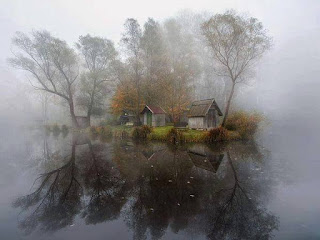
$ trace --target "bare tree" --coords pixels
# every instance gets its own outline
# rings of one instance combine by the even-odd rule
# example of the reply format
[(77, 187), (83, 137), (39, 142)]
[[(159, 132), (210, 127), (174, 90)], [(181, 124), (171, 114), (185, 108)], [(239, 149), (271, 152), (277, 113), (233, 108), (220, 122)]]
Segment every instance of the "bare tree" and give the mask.
[(74, 126), (79, 127), (75, 114), (74, 103), (74, 94), (75, 90), (74, 86), (79, 74), (79, 69), (77, 63), (77, 59), (73, 49), (68, 46), (66, 42), (54, 37), (48, 31), (34, 31), (29, 36), (18, 31), (12, 41), (19, 51), (13, 55), (16, 57), (8, 59), (9, 63), (14, 67), (21, 69), (30, 73), (32, 77), (32, 81), (29, 81), (35, 89), (45, 91), (51, 93), (60, 97), (68, 102), (71, 117)]
[(98, 37), (93, 37), (89, 35), (84, 36), (80, 36), (79, 41), (76, 45), (82, 56), (84, 58), (86, 71), (81, 75), (80, 92), (77, 103), (87, 110), (87, 116), (90, 122), (91, 115), (102, 115), (105, 101), (110, 91), (111, 83), (115, 80), (116, 76), (113, 70), (113, 65), (115, 62), (117, 54), (112, 41)]
[(230, 78), (231, 82), (231, 90), (227, 101), (225, 113), (222, 125), (223, 127), (225, 125), (236, 84), (241, 83), (248, 79), (249, 75), (257, 61), (270, 47), (271, 43), (271, 39), (267, 34), (261, 23), (257, 19), (240, 15), (233, 11), (227, 11), (224, 13), (215, 15), (209, 20), (203, 23), (202, 28), (202, 32), (212, 52), (217, 67), (215, 70), (218, 75)]

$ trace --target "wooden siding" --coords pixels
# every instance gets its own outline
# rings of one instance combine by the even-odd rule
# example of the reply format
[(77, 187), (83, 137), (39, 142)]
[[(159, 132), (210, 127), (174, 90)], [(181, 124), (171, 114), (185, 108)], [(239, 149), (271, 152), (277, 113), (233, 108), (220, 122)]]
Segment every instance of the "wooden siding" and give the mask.
[[(152, 114), (152, 126), (155, 127), (161, 126), (165, 126), (165, 114)], [(143, 125), (147, 125), (147, 113), (146, 111), (143, 115)]]
[(189, 117), (188, 122), (189, 129), (190, 128), (195, 129), (209, 129), (217, 127), (218, 123), (218, 119), (217, 112), (215, 109), (210, 109), (208, 113), (205, 117)]
[(204, 117), (190, 117), (188, 120), (188, 124), (189, 128), (195, 129), (200, 128), (204, 128)]

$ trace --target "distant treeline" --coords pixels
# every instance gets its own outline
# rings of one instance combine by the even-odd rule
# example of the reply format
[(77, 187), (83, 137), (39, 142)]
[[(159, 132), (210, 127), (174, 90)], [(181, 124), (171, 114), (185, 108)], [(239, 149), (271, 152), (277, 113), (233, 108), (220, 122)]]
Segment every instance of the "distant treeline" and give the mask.
[(151, 17), (141, 26), (136, 19), (130, 18), (125, 21), (119, 48), (109, 39), (88, 34), (80, 37), (73, 47), (64, 41), (55, 37), (47, 31), (34, 31), (29, 34), (18, 32), (13, 39), (14, 51), (14, 57), (9, 59), (10, 64), (15, 67), (26, 71), (31, 75), (30, 82), (36, 90), (41, 90), (49, 95), (55, 95), (67, 103), (74, 126), (79, 126), (77, 119), (77, 112), (83, 111), (89, 119), (94, 115), (102, 115), (109, 111), (116, 115), (120, 114), (123, 110), (132, 111), (136, 116), (139, 123), (139, 113), (145, 104), (161, 106), (168, 114), (172, 121), (178, 121), (181, 115), (193, 100), (214, 97), (219, 104), (225, 109), (223, 125), (225, 125), (236, 84), (244, 82), (251, 78), (255, 64), (270, 46), (271, 40), (258, 20), (232, 11), (228, 11), (222, 14), (200, 14), (186, 13), (158, 22)]

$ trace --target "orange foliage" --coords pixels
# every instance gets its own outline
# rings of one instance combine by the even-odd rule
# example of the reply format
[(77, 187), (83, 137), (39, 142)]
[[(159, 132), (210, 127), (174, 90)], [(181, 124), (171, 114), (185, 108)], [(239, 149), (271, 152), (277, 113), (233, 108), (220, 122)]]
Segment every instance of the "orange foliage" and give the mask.
[[(122, 112), (122, 110), (127, 110), (131, 111), (136, 112), (138, 103), (138, 95), (137, 90), (132, 82), (125, 82), (125, 83), (119, 84), (115, 93), (112, 99), (111, 104), (112, 113), (116, 115), (120, 115)], [(143, 101), (144, 100), (140, 99), (140, 109), (142, 105), (143, 107)]]

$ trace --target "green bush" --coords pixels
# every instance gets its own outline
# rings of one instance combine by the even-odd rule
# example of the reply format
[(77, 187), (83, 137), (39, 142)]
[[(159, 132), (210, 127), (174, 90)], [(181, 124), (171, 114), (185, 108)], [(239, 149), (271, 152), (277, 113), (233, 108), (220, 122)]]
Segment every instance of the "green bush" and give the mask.
[(166, 140), (171, 143), (175, 144), (183, 142), (185, 142), (185, 139), (183, 133), (175, 128), (173, 128), (167, 133), (166, 138)]
[(52, 128), (52, 131), (58, 133), (56, 132), (60, 132), (60, 129), (58, 125), (56, 124), (54, 124)]
[(97, 127), (93, 126), (91, 126), (90, 129), (90, 133), (93, 135), (98, 135)]
[(257, 131), (258, 128), (260, 123), (264, 120), (264, 116), (260, 113), (256, 112), (251, 113), (243, 111), (239, 111), (231, 114), (228, 118), (226, 124), (225, 128), (231, 131), (237, 131), (243, 140), (244, 139), (251, 139)]
[(104, 125), (107, 125), (114, 126), (119, 124), (119, 118), (117, 116), (111, 115), (113, 116), (109, 116), (106, 120), (102, 121)]
[(152, 128), (151, 127), (147, 125), (142, 125), (144, 126), (136, 127), (135, 127), (132, 133), (132, 137), (135, 139), (147, 139), (148, 135), (152, 132)]
[(67, 126), (64, 124), (63, 126), (62, 124), (61, 131), (64, 132), (68, 132), (69, 131)]
[(106, 127), (100, 127), (98, 128), (98, 132), (101, 136), (106, 137), (112, 137), (112, 131), (111, 127), (110, 127), (104, 126)]
[(125, 139), (129, 137), (129, 133), (128, 131), (123, 129), (124, 130), (118, 129), (120, 130), (116, 130), (113, 132), (113, 136), (116, 138), (123, 139)]
[(52, 131), (51, 130), (51, 126), (49, 125), (45, 125), (45, 130), (48, 132)]
[(107, 120), (102, 120), (101, 122), (100, 120), (99, 126), (106, 126), (110, 124)]
[(227, 129), (226, 129), (222, 127), (216, 127), (218, 128), (214, 128), (208, 131), (206, 137), (206, 142), (211, 143), (220, 141), (224, 141), (228, 140), (228, 133)]

